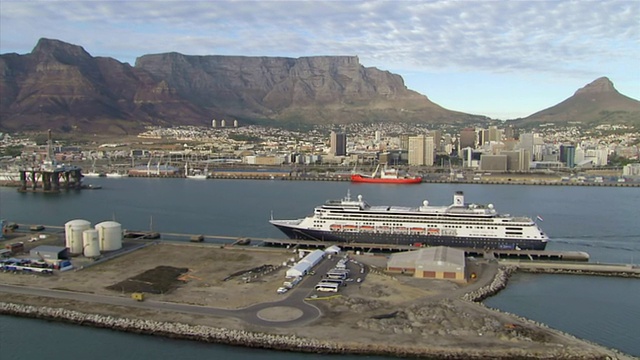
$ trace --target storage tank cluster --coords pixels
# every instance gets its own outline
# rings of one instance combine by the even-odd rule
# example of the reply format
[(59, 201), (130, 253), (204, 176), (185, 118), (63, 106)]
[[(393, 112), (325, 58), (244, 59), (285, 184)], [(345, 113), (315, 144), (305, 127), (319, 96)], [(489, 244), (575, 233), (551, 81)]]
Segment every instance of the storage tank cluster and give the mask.
[(97, 224), (92, 228), (91, 223), (85, 220), (79, 219), (69, 221), (65, 225), (65, 244), (71, 255), (78, 255), (82, 254), (86, 257), (95, 257), (99, 256), (101, 252), (118, 250), (122, 248), (122, 243), (123, 233), (121, 224), (114, 221), (105, 221)]

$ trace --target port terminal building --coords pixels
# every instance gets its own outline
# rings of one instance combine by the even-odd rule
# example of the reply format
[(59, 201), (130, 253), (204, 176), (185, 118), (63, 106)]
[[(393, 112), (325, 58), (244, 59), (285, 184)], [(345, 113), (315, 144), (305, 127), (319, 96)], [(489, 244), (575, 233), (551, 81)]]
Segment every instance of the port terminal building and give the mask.
[(397, 253), (391, 255), (387, 263), (387, 272), (405, 274), (411, 274), (417, 278), (443, 279), (462, 282), (467, 282), (465, 251), (461, 249), (439, 246), (435, 247), (424, 248), (417, 250)]

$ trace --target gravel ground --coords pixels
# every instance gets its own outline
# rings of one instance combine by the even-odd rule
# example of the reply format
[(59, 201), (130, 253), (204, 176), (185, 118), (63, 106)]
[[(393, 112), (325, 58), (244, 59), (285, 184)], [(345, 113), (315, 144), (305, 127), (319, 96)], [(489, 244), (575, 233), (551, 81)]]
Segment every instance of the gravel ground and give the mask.
[[(292, 329), (278, 328), (260, 329), (237, 320), (109, 306), (4, 294), (0, 292), (0, 301), (62, 307), (87, 312), (184, 323), (256, 331), (266, 331), (276, 334), (293, 334), (303, 337), (351, 343), (418, 347), (429, 347), (462, 350), (492, 349), (498, 351), (518, 348), (535, 357), (547, 357), (551, 354), (589, 355), (598, 354), (614, 356), (610, 351), (516, 317), (486, 308), (482, 305), (459, 300), (462, 295), (491, 282), (498, 266), (490, 264), (475, 264), (482, 271), (474, 283), (462, 285), (445, 281), (417, 279), (407, 276), (390, 276), (378, 271), (367, 274), (365, 281), (359, 284), (352, 282), (336, 296), (326, 299), (316, 299), (312, 303), (322, 310), (323, 316), (310, 326)], [(260, 249), (253, 247), (222, 248), (205, 244), (153, 245), (79, 271), (72, 271), (46, 276), (0, 273), (0, 283), (121, 296), (130, 296), (107, 288), (160, 266), (189, 269), (167, 293), (146, 295), (151, 299), (233, 309), (281, 299), (275, 290), (282, 285), (286, 268), (281, 265), (295, 255), (285, 249)], [(282, 307), (260, 314), (271, 319), (295, 316)], [(358, 261), (371, 265), (380, 265), (381, 258), (361, 256)], [(264, 270), (227, 279), (230, 275), (258, 267)]]

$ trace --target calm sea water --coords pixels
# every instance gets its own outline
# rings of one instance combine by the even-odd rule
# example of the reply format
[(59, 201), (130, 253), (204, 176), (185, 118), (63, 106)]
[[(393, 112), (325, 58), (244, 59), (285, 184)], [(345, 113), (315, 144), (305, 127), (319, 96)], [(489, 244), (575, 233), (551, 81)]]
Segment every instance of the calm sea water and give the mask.
[[(20, 194), (13, 188), (0, 188), (0, 218), (21, 223), (38, 223), (60, 226), (71, 219), (85, 219), (94, 224), (107, 220), (117, 220), (127, 229), (196, 234), (282, 238), (282, 234), (268, 223), (268, 218), (298, 218), (310, 214), (315, 206), (327, 200), (344, 197), (349, 191), (353, 197), (361, 194), (372, 205), (394, 205), (417, 206), (427, 199), (432, 204), (450, 204), (454, 191), (464, 190), (466, 202), (493, 203), (500, 212), (544, 218), (541, 227), (553, 238), (546, 249), (584, 251), (591, 255), (591, 261), (606, 262), (640, 263), (640, 188), (518, 186), (514, 185), (428, 184), (405, 186), (367, 184), (352, 184), (345, 182), (308, 182), (229, 180), (149, 179), (98, 179), (84, 181), (103, 186), (101, 190), (54, 194)], [(640, 281), (632, 279), (605, 278), (580, 276), (519, 274), (514, 277), (505, 291), (486, 301), (488, 305), (546, 323), (553, 327), (639, 357), (640, 345), (635, 336), (640, 325)], [(0, 317), (0, 349), (11, 358), (32, 358), (37, 348), (19, 345), (24, 337), (35, 338), (50, 345), (42, 348), (52, 348), (71, 339), (98, 356), (128, 359), (153, 356), (157, 358), (177, 357), (187, 359), (209, 355), (256, 359), (316, 357), (312, 355), (289, 354), (179, 341), (50, 323), (35, 320)], [(118, 347), (103, 345), (118, 342)]]

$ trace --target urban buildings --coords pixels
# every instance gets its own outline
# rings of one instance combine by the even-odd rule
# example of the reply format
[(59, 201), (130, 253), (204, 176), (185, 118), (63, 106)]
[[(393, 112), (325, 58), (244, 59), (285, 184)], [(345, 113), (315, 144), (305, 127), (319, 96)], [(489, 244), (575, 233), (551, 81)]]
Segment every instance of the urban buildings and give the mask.
[(430, 136), (420, 135), (408, 137), (408, 159), (409, 165), (418, 166), (433, 166), (435, 158), (434, 147), (434, 138)]
[(345, 156), (347, 153), (347, 141), (346, 134), (342, 133), (338, 133), (332, 130), (330, 137), (331, 154), (335, 156)]

